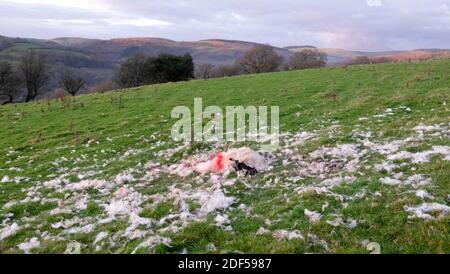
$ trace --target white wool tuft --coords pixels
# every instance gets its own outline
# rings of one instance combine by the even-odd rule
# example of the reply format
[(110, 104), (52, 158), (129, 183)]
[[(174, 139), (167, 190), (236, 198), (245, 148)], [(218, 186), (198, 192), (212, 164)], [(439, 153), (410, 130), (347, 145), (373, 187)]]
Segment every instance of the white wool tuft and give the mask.
[(275, 239), (280, 240), (286, 239), (289, 240), (299, 239), (304, 240), (304, 238), (301, 233), (297, 230), (292, 231), (284, 230), (275, 230), (272, 235)]
[(95, 242), (94, 240), (94, 244), (95, 244), (104, 240), (109, 234), (108, 232), (100, 232), (96, 237)]
[(394, 185), (398, 185), (402, 184), (402, 181), (388, 177), (385, 177), (380, 179), (380, 182), (384, 184), (394, 186)]
[[(412, 215), (408, 217), (410, 218), (418, 218), (428, 220), (436, 220), (441, 219), (449, 215), (450, 213), (450, 207), (441, 204), (435, 203), (424, 203), (420, 205), (415, 207), (411, 207), (405, 206), (405, 210), (410, 213), (412, 213)], [(437, 214), (437, 217), (435, 217), (429, 213), (433, 213)]]
[(132, 182), (136, 181), (136, 180), (131, 173), (127, 172), (126, 172), (122, 174), (118, 174), (115, 178), (114, 182), (120, 185), (128, 183), (132, 183)]
[(431, 195), (425, 190), (417, 190), (416, 192), (416, 196), (422, 199), (432, 199), (435, 198)]
[(152, 236), (148, 238), (143, 242), (138, 245), (133, 251), (132, 253), (134, 254), (138, 250), (142, 248), (147, 248), (151, 249), (155, 247), (160, 244), (163, 244), (170, 247), (171, 239), (169, 238), (163, 237), (156, 235), (157, 236)]
[(305, 216), (308, 218), (310, 223), (314, 224), (320, 221), (321, 217), (321, 214), (317, 212), (311, 211), (307, 209), (305, 209), (304, 212)]
[(108, 205), (103, 205), (109, 216), (113, 217), (117, 215), (128, 215), (132, 212), (139, 210), (139, 206), (145, 201), (145, 197), (141, 194), (130, 189), (125, 195), (119, 195), (122, 196), (118, 199), (113, 199)]
[(78, 183), (75, 183), (67, 185), (67, 188), (71, 190), (83, 190), (92, 188), (97, 189), (102, 189), (110, 186), (111, 185), (107, 182), (103, 180), (84, 180)]
[(4, 227), (4, 228), (0, 230), (0, 240), (2, 240), (13, 235), (18, 231), (20, 230), (20, 227), (16, 224), (18, 223), (14, 223), (10, 226)]
[(265, 235), (270, 233), (271, 231), (267, 229), (263, 228), (265, 227), (260, 227), (256, 233), (256, 235)]
[(234, 197), (226, 197), (222, 191), (220, 190), (216, 190), (211, 196), (207, 197), (205, 202), (203, 204), (199, 211), (203, 214), (207, 214), (219, 209), (225, 209), (227, 208), (234, 203), (235, 199)]
[(29, 253), (31, 249), (38, 248), (40, 246), (40, 242), (37, 237), (33, 237), (27, 242), (22, 243), (18, 245), (19, 249), (23, 250), (27, 255)]
[(224, 215), (217, 215), (214, 220), (215, 220), (217, 226), (223, 226), (230, 223), (230, 221), (227, 215), (226, 214)]
[(88, 224), (82, 227), (75, 227), (71, 228), (65, 232), (68, 234), (86, 234), (90, 233), (95, 229), (96, 225), (94, 224)]

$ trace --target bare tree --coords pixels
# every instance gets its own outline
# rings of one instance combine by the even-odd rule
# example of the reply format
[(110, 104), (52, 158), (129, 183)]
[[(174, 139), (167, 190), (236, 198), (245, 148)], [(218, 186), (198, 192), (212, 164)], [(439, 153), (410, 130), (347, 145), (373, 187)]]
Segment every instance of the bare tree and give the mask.
[(146, 56), (140, 53), (138, 53), (132, 56), (131, 56), (121, 64), (115, 75), (115, 80), (121, 88), (128, 88), (141, 86), (145, 81), (145, 75), (144, 75), (146, 63)]
[(78, 91), (84, 86), (85, 82), (83, 78), (74, 76), (74, 75), (70, 73), (66, 73), (63, 77), (62, 82), (63, 85), (65, 90), (66, 91), (73, 96), (75, 96)]
[(215, 67), (213, 64), (205, 63), (206, 64), (201, 64), (197, 66), (195, 73), (196, 78), (203, 79), (208, 79), (214, 77), (214, 73)]
[(290, 58), (289, 62), (288, 67), (293, 70), (301, 69), (318, 68), (323, 67), (326, 65), (327, 59), (327, 55), (324, 53), (317, 50), (309, 49), (304, 49), (304, 50), (294, 53)]
[(247, 51), (243, 57), (237, 60), (237, 64), (241, 67), (244, 72), (249, 73), (257, 73), (272, 72), (277, 70), (283, 62), (283, 58), (275, 52), (274, 48), (270, 46), (266, 45), (259, 45)]
[(48, 79), (46, 72), (46, 67), (44, 59), (42, 55), (40, 55), (33, 51), (29, 51), (23, 55), (21, 60), (20, 69), (23, 75), (24, 80), (26, 84), (27, 91), (26, 102), (28, 102), (36, 98), (38, 92), (46, 83)]
[(0, 62), (0, 95), (8, 99), (1, 104), (12, 103), (16, 95), (20, 92), (21, 80), (17, 72), (13, 68), (10, 63), (6, 62)]

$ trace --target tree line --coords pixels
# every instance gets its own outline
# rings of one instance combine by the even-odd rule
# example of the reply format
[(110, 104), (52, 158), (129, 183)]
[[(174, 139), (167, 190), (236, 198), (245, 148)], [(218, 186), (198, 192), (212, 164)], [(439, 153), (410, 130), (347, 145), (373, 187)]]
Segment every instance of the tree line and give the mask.
[[(45, 86), (49, 79), (48, 67), (45, 56), (34, 51), (32, 50), (26, 52), (20, 59), (19, 64), (16, 68), (10, 62), (0, 62), (0, 96), (6, 99), (3, 104), (13, 103), (17, 97), (22, 95), (24, 89), (25, 91), (24, 102), (29, 102), (37, 98), (41, 89)], [(65, 91), (74, 97), (85, 85), (84, 79), (68, 72), (64, 72), (60, 82)]]
[[(119, 88), (129, 88), (152, 84), (169, 82), (186, 81), (196, 78), (201, 79), (247, 74), (262, 73), (286, 70), (314, 68), (326, 66), (327, 55), (316, 50), (308, 49), (294, 53), (287, 62), (284, 62), (283, 57), (276, 53), (273, 47), (266, 45), (257, 45), (246, 52), (232, 64), (228, 65), (218, 66), (211, 64), (200, 64), (195, 66), (191, 55), (187, 54), (183, 55), (161, 54), (157, 56), (146, 56), (139, 53), (131, 56), (122, 62), (115, 71), (113, 79), (99, 84), (91, 88), (92, 91), (103, 92)], [(28, 102), (36, 99), (50, 78), (48, 66), (45, 56), (31, 49), (21, 57), (18, 65), (14, 66), (8, 62), (0, 62), (0, 96), (4, 99), (3, 104), (15, 102), (20, 95), (22, 101)], [(66, 94), (75, 96), (86, 86), (85, 79), (68, 70), (62, 72), (59, 81), (60, 85)]]
[[(194, 65), (192, 56), (188, 54), (183, 55), (161, 54), (157, 56), (146, 56), (139, 53), (131, 56), (119, 64), (111, 80), (104, 81), (88, 88), (84, 77), (64, 68), (59, 73), (57, 81), (65, 94), (61, 95), (55, 92), (56, 97), (70, 95), (75, 96), (84, 90), (88, 92), (103, 92), (123, 88), (129, 88), (152, 84), (169, 82), (186, 81), (193, 79), (204, 79), (231, 76), (242, 74), (251, 74), (273, 72), (287, 70), (298, 70), (325, 67), (327, 62), (327, 55), (315, 49), (304, 49), (294, 53), (286, 60), (276, 52), (275, 48), (268, 45), (256, 45), (248, 50), (233, 63), (226, 65), (218, 65), (203, 63)], [(50, 79), (50, 71), (45, 56), (31, 49), (23, 55), (15, 66), (9, 62), (0, 62), (0, 97), (3, 104), (21, 101), (28, 102), (36, 99)], [(342, 66), (361, 64), (368, 64), (398, 62), (399, 60), (386, 56), (370, 58), (366, 56), (359, 56), (342, 63)], [(448, 58), (448, 55), (432, 54), (428, 59), (439, 59)]]
[(175, 81), (185, 81), (193, 78), (202, 79), (248, 74), (265, 73), (286, 70), (292, 70), (325, 67), (327, 60), (327, 55), (314, 49), (307, 49), (294, 53), (286, 63), (282, 56), (277, 53), (273, 47), (266, 45), (257, 45), (246, 52), (232, 64), (218, 66), (207, 63), (198, 64), (195, 68), (190, 55), (174, 56), (163, 54), (156, 57), (147, 57), (141, 54), (137, 54), (130, 57), (122, 63), (115, 76), (116, 82), (122, 88), (136, 87), (142, 85)]
[(115, 75), (115, 82), (122, 88), (129, 88), (152, 84), (172, 82), (191, 80), (194, 76), (194, 63), (191, 55), (187, 54), (179, 56), (168, 54), (161, 54), (156, 57), (150, 57), (139, 53), (130, 57), (121, 64)]
[(234, 64), (218, 66), (211, 64), (201, 64), (197, 66), (195, 76), (200, 79), (205, 79), (219, 77), (232, 76), (242, 74), (251, 74), (264, 73), (288, 70), (296, 70), (318, 68), (326, 66), (327, 60), (327, 55), (315, 49), (305, 49), (294, 53), (290, 56), (289, 60), (285, 61), (282, 56), (278, 54), (273, 47), (266, 45), (258, 45), (248, 50), (242, 57), (241, 57), (236, 60)]

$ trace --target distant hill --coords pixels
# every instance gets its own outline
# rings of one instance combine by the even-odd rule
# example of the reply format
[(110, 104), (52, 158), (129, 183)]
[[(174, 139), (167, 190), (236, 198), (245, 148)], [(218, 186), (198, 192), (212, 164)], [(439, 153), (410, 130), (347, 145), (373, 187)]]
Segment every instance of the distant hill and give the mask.
[[(210, 63), (216, 65), (222, 65), (231, 64), (248, 50), (258, 44), (253, 42), (232, 40), (212, 39), (197, 41), (175, 41), (167, 39), (138, 37), (134, 38), (122, 38), (107, 40), (70, 37), (62, 37), (49, 40), (25, 38), (15, 38), (0, 36), (0, 61), (9, 61), (16, 64), (23, 53), (29, 49), (33, 49), (46, 55), (50, 65), (51, 81), (44, 90), (50, 92), (59, 87), (60, 75), (67, 69), (85, 77), (88, 85), (93, 85), (112, 77), (114, 69), (121, 61), (135, 53), (142, 53), (153, 57), (161, 53), (182, 54), (192, 54), (195, 64)], [(450, 55), (450, 51), (438, 49), (425, 49), (409, 51), (364, 52), (330, 48), (317, 49), (328, 54), (328, 65), (337, 65), (358, 56), (381, 57), (390, 57), (394, 60), (399, 61), (413, 59), (421, 59), (439, 52)], [(309, 45), (301, 45), (282, 48), (275, 47), (276, 52), (282, 56), (286, 62), (294, 52), (309, 48), (316, 49), (316, 47)]]
[[(162, 53), (167, 53), (179, 55), (184, 54), (192, 54), (195, 64), (210, 63), (216, 65), (224, 65), (231, 64), (248, 50), (258, 44), (250, 42), (230, 40), (215, 39), (196, 41), (176, 41), (160, 38), (123, 38), (107, 40), (78, 38), (74, 37), (65, 37), (48, 40), (24, 38), (13, 38), (0, 36), (0, 61), (9, 61), (15, 63), (19, 61), (21, 55), (27, 50), (32, 49), (45, 54), (48, 62), (51, 66), (51, 73), (56, 76), (66, 70), (71, 70), (86, 76), (88, 85), (95, 84), (112, 77), (114, 69), (121, 61), (135, 53), (141, 53), (151, 56), (155, 56)], [(52, 81), (48, 85), (47, 90), (51, 91), (60, 86), (58, 77), (52, 77)], [(287, 49), (280, 48), (274, 49), (287, 60), (293, 53)]]
[[(93, 40), (78, 38), (58, 38), (51, 40), (62, 46), (92, 54), (100, 60), (113, 63), (119, 62), (120, 60), (138, 52), (148, 55), (157, 55), (161, 53), (181, 54), (185, 54), (189, 53), (193, 56), (196, 63), (211, 63), (216, 65), (231, 64), (247, 50), (256, 45), (256, 43), (241, 41), (214, 39), (189, 42), (184, 40), (180, 42), (161, 38), (124, 38), (108, 40)], [(285, 57), (289, 57), (291, 54), (289, 50), (280, 48), (276, 48), (277, 52)]]
[[(318, 50), (327, 54), (328, 56), (328, 65), (337, 65), (345, 62), (357, 57), (366, 56), (372, 58), (378, 58), (385, 57), (397, 62), (404, 61), (413, 60), (417, 60), (426, 59), (431, 57), (436, 54), (441, 54), (444, 56), (450, 56), (450, 50), (444, 49), (421, 49), (406, 51), (384, 51), (376, 52), (354, 51), (336, 48), (320, 48)], [(303, 50), (307, 48), (315, 48), (310, 46), (298, 46), (294, 47), (284, 47), (290, 51), (297, 52)]]

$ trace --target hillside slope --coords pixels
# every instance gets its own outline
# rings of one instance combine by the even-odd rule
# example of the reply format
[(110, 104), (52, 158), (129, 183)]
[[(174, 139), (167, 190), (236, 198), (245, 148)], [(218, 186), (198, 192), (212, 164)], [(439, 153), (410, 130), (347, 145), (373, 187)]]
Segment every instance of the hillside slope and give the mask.
[[(106, 40), (96, 40), (69, 38), (57, 38), (52, 41), (64, 46), (88, 52), (95, 55), (99, 59), (115, 63), (135, 53), (139, 52), (151, 56), (157, 55), (161, 53), (169, 53), (178, 55), (187, 54), (191, 54), (197, 64), (208, 63), (219, 65), (231, 64), (246, 51), (258, 44), (250, 42), (217, 39), (213, 39), (198, 41), (176, 41), (160, 38), (125, 38)], [(278, 53), (287, 59), (291, 55), (290, 51), (280, 48), (275, 48)]]
[[(388, 58), (393, 62), (398, 62), (417, 61), (430, 59), (433, 57), (439, 56), (443, 58), (450, 58), (450, 50), (444, 49), (419, 49), (413, 50), (381, 51), (376, 52), (360, 51), (355, 51), (336, 48), (319, 48), (318, 50), (322, 52), (327, 54), (328, 58), (328, 65), (337, 65), (342, 64), (351, 60), (357, 57), (365, 56), (371, 58)], [(312, 48), (309, 46), (301, 46), (297, 47), (287, 47), (290, 51), (295, 52), (300, 51), (306, 48)]]
[[(141, 53), (151, 56), (155, 56), (162, 53), (168, 53), (177, 55), (186, 54), (192, 54), (195, 64), (210, 63), (216, 65), (225, 65), (232, 64), (248, 50), (258, 44), (250, 42), (214, 39), (199, 41), (175, 41), (159, 38), (126, 38), (106, 40), (65, 37), (49, 40), (22, 38), (13, 38), (0, 36), (0, 61), (18, 62), (25, 51), (33, 49), (45, 55), (50, 66), (49, 74), (53, 76), (48, 84), (43, 89), (43, 94), (51, 92), (56, 88), (60, 87), (61, 75), (64, 70), (72, 71), (76, 74), (84, 76), (87, 85), (90, 86), (109, 79), (113, 76), (113, 71), (116, 66), (125, 59), (135, 53)], [(286, 49), (277, 48), (275, 49), (286, 61), (293, 53)]]
[[(70, 252), (78, 246), (83, 253), (182, 253), (236, 253), (303, 253), (307, 252), (328, 253), (450, 253), (449, 227), (450, 161), (449, 61), (431, 61), (422, 63), (373, 65), (286, 72), (157, 85), (103, 94), (94, 94), (63, 100), (4, 106), (0, 108), (0, 236), (0, 253), (19, 252)], [(192, 108), (195, 97), (202, 97), (204, 106), (264, 105), (280, 107), (282, 146), (278, 152), (267, 155), (272, 168), (253, 177), (236, 176), (233, 172), (228, 177), (190, 174), (183, 178), (179, 172), (189, 166), (182, 160), (192, 156), (205, 157), (231, 147), (249, 146), (258, 149), (255, 143), (210, 144), (198, 143), (188, 146), (170, 141), (170, 129), (175, 120), (170, 118), (172, 108), (183, 104)]]

